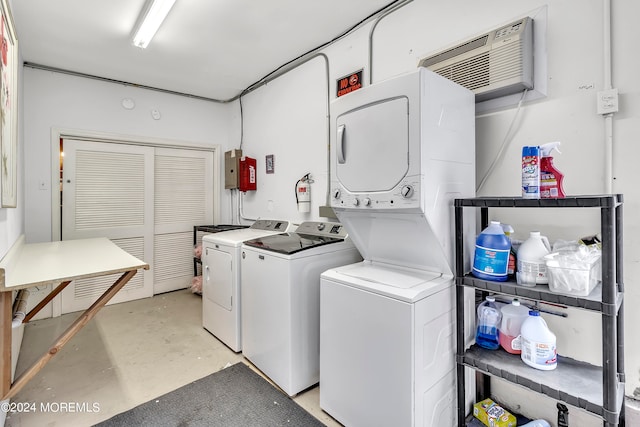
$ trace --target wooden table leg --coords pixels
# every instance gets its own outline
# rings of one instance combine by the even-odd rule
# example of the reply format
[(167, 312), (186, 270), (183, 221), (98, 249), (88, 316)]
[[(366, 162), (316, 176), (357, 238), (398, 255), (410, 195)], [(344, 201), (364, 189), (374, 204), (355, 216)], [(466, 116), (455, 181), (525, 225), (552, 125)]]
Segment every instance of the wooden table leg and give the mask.
[(11, 360), (12, 344), (12, 291), (0, 292), (0, 374), (0, 395), (3, 396), (9, 392), (11, 385), (11, 378), (12, 364)]
[[(137, 270), (132, 270), (126, 272), (108, 289), (98, 298), (98, 300), (73, 322), (48, 351), (38, 360), (15, 380), (6, 393), (3, 390), (2, 397), (2, 401), (15, 396), (30, 379), (34, 377), (63, 346), (92, 319), (103, 306), (136, 274)], [(10, 311), (12, 306), (9, 306)]]
[(23, 323), (27, 323), (43, 308), (56, 296), (67, 286), (72, 282), (70, 281), (65, 281), (60, 284), (54, 289), (38, 304), (27, 314), (23, 320)]

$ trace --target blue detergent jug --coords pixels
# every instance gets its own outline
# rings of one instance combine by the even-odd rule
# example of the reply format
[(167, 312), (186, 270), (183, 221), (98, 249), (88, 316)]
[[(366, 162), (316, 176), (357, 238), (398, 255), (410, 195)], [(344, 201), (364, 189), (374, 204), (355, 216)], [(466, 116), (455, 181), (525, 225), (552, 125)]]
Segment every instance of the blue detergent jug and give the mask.
[(476, 240), (475, 250), (472, 274), (480, 279), (494, 281), (507, 281), (508, 262), (511, 246), (511, 241), (504, 233), (499, 221), (491, 221), (490, 225), (482, 231)]

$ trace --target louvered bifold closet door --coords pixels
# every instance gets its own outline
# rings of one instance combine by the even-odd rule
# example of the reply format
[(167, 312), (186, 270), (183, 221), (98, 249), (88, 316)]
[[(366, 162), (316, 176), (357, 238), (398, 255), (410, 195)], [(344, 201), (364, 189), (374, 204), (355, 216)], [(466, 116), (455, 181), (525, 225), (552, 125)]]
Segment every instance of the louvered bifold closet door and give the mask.
[(155, 199), (154, 220), (155, 224), (154, 247), (155, 258), (154, 263), (154, 293), (156, 294), (188, 287), (193, 277), (193, 226), (211, 224), (213, 220), (213, 152), (207, 151), (157, 148), (155, 158)]
[[(153, 255), (153, 201), (154, 187), (153, 174), (154, 148), (114, 143), (105, 143), (64, 139), (63, 144), (64, 154), (62, 192), (62, 240), (102, 237), (106, 237), (131, 254), (152, 265)], [(99, 278), (74, 281), (61, 294), (62, 314), (87, 309), (117, 278), (117, 274)], [(152, 272), (140, 270), (130, 281), (109, 303), (115, 303), (153, 296)]]

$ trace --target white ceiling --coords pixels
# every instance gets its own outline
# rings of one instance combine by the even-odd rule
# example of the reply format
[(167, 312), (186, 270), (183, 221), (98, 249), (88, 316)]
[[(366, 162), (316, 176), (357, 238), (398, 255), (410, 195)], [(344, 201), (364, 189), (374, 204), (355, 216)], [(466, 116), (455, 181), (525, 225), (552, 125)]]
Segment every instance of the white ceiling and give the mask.
[(378, 10), (397, 1), (389, 0), (177, 0), (169, 15), (147, 49), (141, 49), (131, 45), (131, 33), (146, 0), (12, 0), (11, 5), (20, 48), (24, 62), (217, 100), (228, 100), (238, 95), (241, 91), (284, 64), (338, 36)]

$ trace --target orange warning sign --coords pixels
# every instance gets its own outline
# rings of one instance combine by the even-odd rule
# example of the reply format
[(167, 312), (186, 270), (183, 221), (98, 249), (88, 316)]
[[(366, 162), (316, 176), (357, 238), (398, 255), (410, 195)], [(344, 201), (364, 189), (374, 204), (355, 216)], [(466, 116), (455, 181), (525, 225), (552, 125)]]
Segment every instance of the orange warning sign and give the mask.
[(336, 96), (339, 97), (359, 89), (362, 87), (362, 81), (363, 69), (359, 70), (359, 71), (352, 73), (337, 80), (337, 91)]

